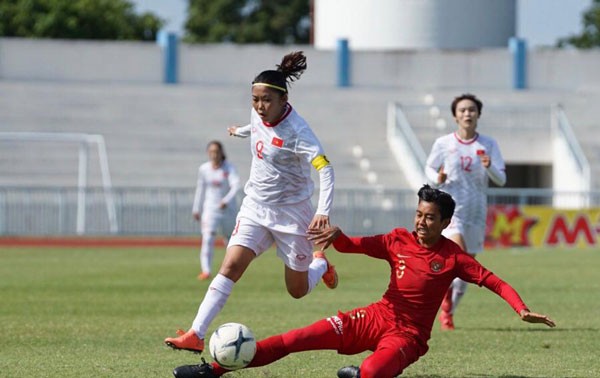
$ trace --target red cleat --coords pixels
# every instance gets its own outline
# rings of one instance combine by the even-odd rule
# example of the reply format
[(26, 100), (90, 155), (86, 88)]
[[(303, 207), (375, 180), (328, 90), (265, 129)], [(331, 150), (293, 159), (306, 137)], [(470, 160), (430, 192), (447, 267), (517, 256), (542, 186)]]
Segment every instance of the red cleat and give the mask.
[(323, 282), (328, 288), (333, 289), (337, 288), (338, 282), (338, 276), (334, 266), (330, 264), (326, 257), (324, 251), (316, 251), (312, 254), (314, 258), (320, 258), (324, 259), (327, 263), (327, 270), (322, 277)]
[(210, 273), (203, 272), (199, 274), (197, 278), (199, 278), (197, 279), (201, 281), (208, 280), (210, 277)]
[(204, 349), (204, 340), (198, 337), (193, 329), (190, 329), (187, 333), (182, 330), (177, 330), (178, 337), (172, 338), (166, 338), (164, 341), (166, 345), (174, 349), (179, 350), (187, 350), (196, 353), (201, 353)]

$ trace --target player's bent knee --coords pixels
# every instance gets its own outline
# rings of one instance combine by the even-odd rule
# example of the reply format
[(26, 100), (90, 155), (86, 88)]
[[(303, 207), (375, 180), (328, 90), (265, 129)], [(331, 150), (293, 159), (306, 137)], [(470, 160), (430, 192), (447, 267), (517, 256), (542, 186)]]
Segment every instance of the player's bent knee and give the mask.
[(286, 267), (286, 271), (285, 278), (286, 288), (288, 292), (293, 298), (298, 299), (304, 297), (309, 291), (308, 276), (307, 272), (300, 272), (294, 271)]
[(288, 288), (288, 293), (295, 299), (299, 299), (303, 297), (307, 294), (307, 292), (306, 288)]

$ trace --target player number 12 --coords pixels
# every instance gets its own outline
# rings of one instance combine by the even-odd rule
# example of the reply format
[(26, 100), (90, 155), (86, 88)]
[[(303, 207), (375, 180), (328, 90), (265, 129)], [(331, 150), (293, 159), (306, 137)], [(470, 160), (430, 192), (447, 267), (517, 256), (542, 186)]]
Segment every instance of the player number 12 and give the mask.
[(464, 171), (471, 172), (471, 166), (473, 161), (472, 157), (468, 156), (462, 156), (460, 157), (461, 161), (461, 167)]

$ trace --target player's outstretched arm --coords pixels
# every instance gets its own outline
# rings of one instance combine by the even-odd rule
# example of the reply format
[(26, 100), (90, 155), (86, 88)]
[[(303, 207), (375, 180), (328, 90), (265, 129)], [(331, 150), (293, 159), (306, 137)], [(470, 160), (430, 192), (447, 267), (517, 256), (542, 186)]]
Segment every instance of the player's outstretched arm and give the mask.
[(228, 127), (227, 130), (229, 134), (229, 136), (234, 136), (236, 135), (236, 131), (238, 127), (236, 126), (230, 126), (232, 127)]
[(547, 316), (542, 314), (535, 313), (525, 309), (521, 310), (519, 314), (522, 320), (531, 323), (542, 323), (552, 328), (556, 326), (555, 322)]
[[(514, 288), (502, 280), (497, 276), (491, 272), (481, 284), (498, 295), (499, 295), (517, 312), (522, 320), (531, 323), (543, 323), (550, 327), (555, 327), (555, 322), (545, 315), (536, 313), (530, 311), (520, 297)], [(471, 262), (475, 261), (473, 258)]]
[(320, 246), (323, 250), (329, 247), (341, 233), (341, 229), (337, 226), (329, 226), (325, 228), (310, 228), (307, 231), (308, 236), (308, 240), (310, 240), (316, 245)]
[(230, 136), (244, 138), (250, 136), (251, 130), (251, 124), (249, 124), (245, 126), (231, 126), (227, 128), (227, 132), (228, 132)]

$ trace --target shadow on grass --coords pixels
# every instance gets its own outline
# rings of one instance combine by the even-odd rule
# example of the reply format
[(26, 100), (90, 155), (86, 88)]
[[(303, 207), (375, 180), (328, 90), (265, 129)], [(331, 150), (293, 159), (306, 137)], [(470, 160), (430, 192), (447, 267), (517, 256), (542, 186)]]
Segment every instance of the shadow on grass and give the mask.
[[(499, 376), (487, 374), (474, 374), (470, 373), (472, 374), (467, 374), (462, 377), (483, 378), (549, 378), (545, 376), (536, 376), (514, 375), (501, 375)], [(446, 376), (435, 374), (433, 375), (418, 375), (410, 376), (413, 378), (448, 378)], [(572, 377), (563, 377), (566, 378), (574, 378)]]
[[(491, 331), (498, 332), (513, 332), (517, 333), (530, 332), (591, 332), (600, 332), (600, 329), (596, 328), (583, 328), (579, 327), (573, 328), (562, 328), (558, 327), (554, 328), (506, 328), (496, 328), (479, 327), (475, 328), (462, 328), (458, 331), (469, 332)], [(511, 378), (510, 376), (505, 378)]]
[[(478, 375), (469, 375), (466, 377), (475, 377), (488, 378), (486, 377), (495, 378), (548, 378), (548, 376), (536, 376), (514, 375), (502, 375), (498, 376), (482, 374), (482, 375), (476, 374)], [(572, 377), (563, 377), (566, 378), (574, 378)]]

